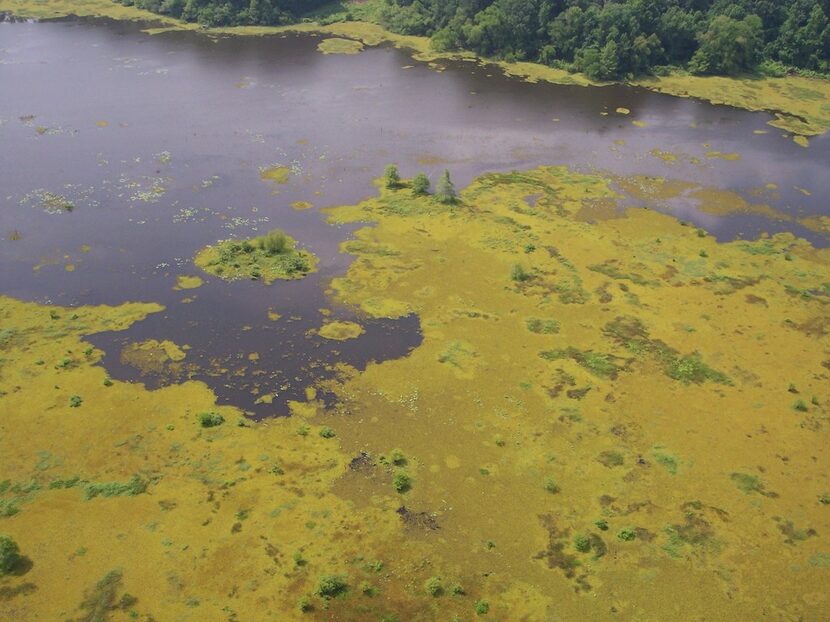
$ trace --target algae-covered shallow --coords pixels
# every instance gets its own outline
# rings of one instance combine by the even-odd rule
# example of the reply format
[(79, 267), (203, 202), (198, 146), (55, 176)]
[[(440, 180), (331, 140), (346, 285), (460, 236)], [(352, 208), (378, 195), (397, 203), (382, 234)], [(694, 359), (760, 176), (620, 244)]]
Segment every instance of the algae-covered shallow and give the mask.
[[(0, 97), (2, 280), (0, 295), (0, 530), (19, 545), (21, 560), (0, 581), (1, 619), (416, 620), (824, 619), (830, 539), (827, 442), (830, 366), (827, 141), (817, 137), (804, 149), (766, 124), (770, 117), (621, 87), (587, 88), (510, 80), (490, 65), (442, 60), (440, 73), (392, 47), (368, 48), (359, 55), (320, 55), (313, 35), (243, 38), (174, 30), (148, 37), (137, 23), (69, 20), (60, 22), (0, 24), (0, 83), (18, 85)], [(319, 259), (305, 278), (250, 282), (259, 239), (277, 227)], [(448, 168), (460, 195), (453, 204), (372, 183), (392, 161), (406, 178), (425, 171), (434, 186)], [(200, 275), (191, 258), (219, 238), (239, 240), (227, 260), (240, 279)], [(73, 210), (32, 209), (34, 197), (61, 197)]]
[(335, 37), (331, 37), (325, 39), (318, 44), (318, 50), (325, 54), (356, 54), (360, 52), (364, 49), (364, 45), (359, 41)]
[(353, 339), (363, 334), (364, 330), (362, 326), (354, 322), (345, 322), (335, 321), (326, 323), (319, 329), (318, 334), (325, 338), (340, 341), (344, 341), (349, 339)]

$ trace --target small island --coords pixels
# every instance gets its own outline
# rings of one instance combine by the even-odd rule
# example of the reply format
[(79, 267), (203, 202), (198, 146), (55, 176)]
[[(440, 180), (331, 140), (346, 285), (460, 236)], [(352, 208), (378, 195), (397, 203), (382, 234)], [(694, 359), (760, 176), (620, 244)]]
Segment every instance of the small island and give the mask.
[(365, 333), (365, 329), (361, 325), (354, 322), (346, 321), (332, 321), (324, 323), (322, 327), (317, 331), (320, 336), (326, 339), (340, 341), (344, 341), (356, 338)]
[(193, 262), (205, 272), (227, 280), (246, 278), (270, 283), (277, 279), (292, 280), (302, 278), (316, 270), (317, 257), (309, 251), (296, 248), (296, 241), (281, 230), (275, 229), (262, 236), (244, 240), (226, 240), (206, 247), (197, 253)]

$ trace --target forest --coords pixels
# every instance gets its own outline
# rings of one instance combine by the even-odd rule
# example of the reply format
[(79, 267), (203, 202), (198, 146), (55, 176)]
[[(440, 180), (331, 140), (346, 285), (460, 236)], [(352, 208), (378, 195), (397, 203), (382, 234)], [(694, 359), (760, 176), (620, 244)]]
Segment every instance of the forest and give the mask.
[(826, 74), (830, 69), (830, 0), (381, 0), (370, 0), (366, 3), (329, 3), (319, 0), (121, 0), (152, 11), (211, 26), (285, 24), (301, 20), (310, 14), (325, 22), (370, 18), (393, 32), (431, 37), (432, 46), (438, 51), (469, 50), (484, 56), (508, 60), (527, 60), (585, 74), (592, 79), (611, 80), (681, 68), (700, 75), (734, 75), (752, 72), (780, 76), (792, 71)]

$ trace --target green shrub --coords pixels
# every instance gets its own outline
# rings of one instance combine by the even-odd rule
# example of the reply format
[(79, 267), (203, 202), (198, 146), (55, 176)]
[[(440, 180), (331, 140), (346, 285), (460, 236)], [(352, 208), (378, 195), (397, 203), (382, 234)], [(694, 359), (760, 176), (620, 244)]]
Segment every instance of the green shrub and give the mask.
[(0, 534), (0, 576), (9, 573), (20, 560), (20, 554), (19, 547), (15, 541), (9, 536), (4, 534)]
[(584, 553), (589, 551), (591, 547), (591, 542), (589, 538), (584, 534), (577, 534), (574, 538), (574, 546), (577, 551)]
[(316, 592), (321, 598), (329, 599), (345, 593), (348, 589), (346, 578), (340, 575), (324, 575), (319, 580)]
[(403, 466), (407, 464), (407, 460), (405, 455), (400, 448), (396, 448), (390, 451), (389, 459), (391, 463), (397, 466)]
[(334, 429), (328, 426), (324, 426), (319, 432), (320, 437), (328, 439), (335, 437), (336, 433)]
[(556, 320), (550, 319), (528, 318), (526, 321), (526, 326), (529, 331), (536, 334), (551, 334), (558, 333), (560, 328), (559, 324)]
[(434, 597), (440, 596), (443, 592), (443, 588), (441, 584), (441, 580), (440, 577), (432, 576), (425, 582), (424, 587), (427, 594)]
[(618, 532), (617, 537), (619, 540), (627, 542), (632, 541), (636, 539), (636, 530), (629, 528), (623, 528)]
[(393, 486), (397, 492), (404, 493), (411, 489), (412, 483), (412, 478), (406, 473), (402, 471), (397, 471), (394, 475), (392, 481)]
[[(276, 229), (269, 232), (258, 240), (258, 244), (265, 253), (270, 256), (286, 253), (293, 249), (288, 237), (280, 230)], [(250, 250), (253, 250), (252, 245)], [(246, 242), (244, 244), (251, 244)]]
[(225, 421), (224, 417), (220, 414), (213, 411), (207, 411), (199, 414), (198, 419), (201, 427), (206, 428), (218, 427), (224, 423)]
[(83, 401), (83, 399), (78, 395), (72, 395), (69, 399), (69, 406), (75, 408), (80, 407)]
[(488, 601), (482, 599), (476, 602), (475, 607), (475, 611), (477, 615), (484, 615), (488, 613), (490, 608)]
[(554, 494), (559, 492), (560, 488), (556, 482), (551, 478), (546, 478), (543, 485), (544, 489), (548, 492)]
[(510, 276), (511, 280), (515, 282), (524, 282), (530, 279), (531, 275), (527, 272), (521, 264), (517, 263), (512, 266)]
[(384, 173), (384, 180), (385, 184), (388, 189), (397, 189), (400, 185), (400, 176), (397, 168), (394, 164), (390, 164), (386, 166)]
[(418, 173), (415, 177), (412, 182), (412, 191), (415, 196), (423, 196), (429, 194), (430, 182), (426, 174), (422, 173)]
[(19, 513), (19, 508), (16, 500), (12, 499), (0, 499), (0, 517), (7, 518), (15, 515)]
[(793, 404), (793, 408), (797, 411), (802, 412), (806, 412), (808, 411), (808, 407), (807, 403), (803, 400), (798, 400)]

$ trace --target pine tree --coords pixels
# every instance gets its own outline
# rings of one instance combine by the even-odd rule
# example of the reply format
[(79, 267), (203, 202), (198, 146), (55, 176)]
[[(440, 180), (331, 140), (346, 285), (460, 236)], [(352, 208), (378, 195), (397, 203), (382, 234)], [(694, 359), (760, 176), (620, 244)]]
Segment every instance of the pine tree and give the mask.
[(457, 194), (454, 185), (451, 181), (449, 171), (445, 170), (438, 182), (436, 188), (435, 196), (438, 201), (445, 204), (454, 204), (457, 200)]

